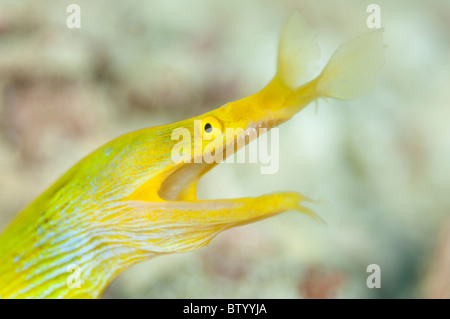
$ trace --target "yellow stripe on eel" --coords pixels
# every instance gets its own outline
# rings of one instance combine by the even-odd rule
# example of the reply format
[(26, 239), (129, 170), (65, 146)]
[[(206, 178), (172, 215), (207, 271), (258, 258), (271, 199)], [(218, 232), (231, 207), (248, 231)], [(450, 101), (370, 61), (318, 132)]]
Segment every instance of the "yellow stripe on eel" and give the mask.
[[(194, 250), (207, 244), (217, 234), (229, 228), (263, 219), (290, 210), (296, 210), (315, 217), (314, 213), (300, 204), (307, 199), (298, 193), (289, 192), (275, 193), (254, 198), (197, 200), (196, 185), (202, 175), (249, 142), (250, 133), (260, 127), (271, 128), (286, 121), (312, 101), (321, 97), (354, 98), (368, 92), (374, 85), (376, 76), (384, 61), (381, 30), (374, 31), (341, 46), (331, 58), (328, 64), (317, 78), (305, 84), (319, 57), (319, 49), (314, 36), (308, 25), (297, 13), (287, 21), (282, 33), (278, 55), (278, 71), (270, 83), (259, 92), (241, 100), (228, 103), (208, 113), (175, 123), (141, 130), (124, 135), (104, 145), (80, 161), (45, 192), (20, 213), (0, 236), (0, 298), (96, 298), (119, 273), (132, 265), (156, 255)], [(182, 147), (189, 150), (182, 160), (173, 160), (173, 150), (179, 141), (172, 139), (172, 133), (184, 129), (194, 138)], [(75, 287), (69, 283), (73, 265), (78, 269), (80, 280)], [(219, 157), (213, 162), (202, 161), (200, 157), (211, 154)], [(238, 133), (230, 139), (227, 131), (228, 127)], [(238, 141), (237, 148), (230, 143)]]

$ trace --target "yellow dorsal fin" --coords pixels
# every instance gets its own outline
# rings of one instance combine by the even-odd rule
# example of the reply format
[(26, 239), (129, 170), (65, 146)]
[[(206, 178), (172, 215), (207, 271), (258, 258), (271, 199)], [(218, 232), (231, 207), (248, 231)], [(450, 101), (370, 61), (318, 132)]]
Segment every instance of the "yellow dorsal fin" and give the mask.
[(318, 64), (320, 56), (320, 48), (317, 43), (315, 35), (306, 21), (299, 13), (295, 12), (289, 19), (284, 26), (282, 32), (278, 52), (278, 68), (276, 76), (282, 83), (292, 90), (309, 81), (318, 68)]

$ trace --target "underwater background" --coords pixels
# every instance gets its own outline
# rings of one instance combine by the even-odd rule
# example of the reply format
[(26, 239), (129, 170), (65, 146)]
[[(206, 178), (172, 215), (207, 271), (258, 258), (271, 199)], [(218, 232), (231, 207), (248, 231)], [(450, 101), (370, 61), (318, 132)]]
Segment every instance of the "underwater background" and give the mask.
[[(68, 1), (41, 1), (0, 0), (0, 229), (81, 158), (113, 138), (130, 131), (180, 120), (203, 113), (231, 101), (243, 98), (260, 90), (275, 74), (277, 47), (282, 25), (292, 12), (298, 11), (316, 32), (322, 52), (322, 68), (339, 45), (369, 31), (367, 5), (379, 4), (386, 48), (386, 63), (378, 78), (378, 85), (372, 93), (353, 101), (319, 100), (318, 109), (313, 103), (280, 127), (279, 171), (272, 175), (260, 175), (260, 164), (220, 164), (200, 180), (198, 197), (208, 199), (256, 196), (277, 191), (292, 190), (322, 202), (308, 205), (327, 222), (322, 225), (301, 214), (289, 212), (252, 224), (225, 231), (199, 251), (157, 257), (132, 267), (121, 274), (103, 294), (103, 298), (450, 298), (450, 2), (443, 0), (421, 1), (296, 0), (160, 1), (77, 1), (81, 8), (81, 29), (69, 29), (66, 25)], [(370, 264), (380, 265), (381, 288), (367, 288)]]

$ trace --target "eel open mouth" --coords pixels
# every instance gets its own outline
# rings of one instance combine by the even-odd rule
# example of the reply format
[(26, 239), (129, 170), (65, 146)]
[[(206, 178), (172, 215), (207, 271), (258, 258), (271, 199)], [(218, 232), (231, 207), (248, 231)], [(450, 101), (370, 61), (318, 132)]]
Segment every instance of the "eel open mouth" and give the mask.
[[(255, 122), (250, 124), (248, 128), (244, 130), (241, 134), (232, 136), (230, 139), (224, 133), (224, 137), (211, 142), (216, 144), (214, 148), (215, 155), (218, 158), (212, 163), (205, 162), (203, 159), (204, 154), (201, 154), (202, 158), (200, 163), (197, 158), (192, 157), (190, 163), (183, 163), (164, 179), (158, 192), (160, 198), (167, 201), (188, 200), (196, 200), (196, 186), (200, 178), (211, 169), (218, 164), (224, 161), (227, 157), (232, 156), (240, 149), (244, 147), (252, 141), (258, 138), (261, 132), (266, 132), (278, 123), (271, 121), (271, 123), (263, 122)], [(266, 130), (261, 131), (261, 127)]]

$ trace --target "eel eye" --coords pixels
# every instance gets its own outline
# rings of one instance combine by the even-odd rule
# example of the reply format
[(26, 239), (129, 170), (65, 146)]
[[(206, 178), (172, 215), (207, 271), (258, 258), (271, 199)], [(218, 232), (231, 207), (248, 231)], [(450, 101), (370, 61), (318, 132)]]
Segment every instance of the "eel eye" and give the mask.
[(204, 127), (205, 132), (210, 133), (211, 133), (213, 129), (211, 124), (210, 123), (206, 123)]
[(206, 116), (202, 121), (202, 134), (203, 138), (207, 140), (211, 140), (221, 135), (222, 133), (222, 126), (220, 122), (216, 118), (211, 116)]

